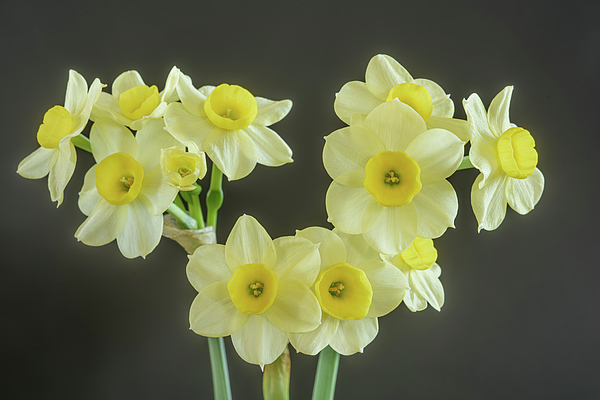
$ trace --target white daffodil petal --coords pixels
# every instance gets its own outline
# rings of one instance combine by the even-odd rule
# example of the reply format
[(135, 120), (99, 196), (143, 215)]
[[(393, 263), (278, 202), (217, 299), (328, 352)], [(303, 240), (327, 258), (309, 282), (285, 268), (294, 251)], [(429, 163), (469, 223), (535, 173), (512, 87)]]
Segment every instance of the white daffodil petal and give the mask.
[(144, 175), (143, 185), (138, 195), (137, 199), (139, 199), (151, 215), (155, 216), (162, 215), (174, 200), (178, 193), (178, 189), (167, 183), (167, 180), (160, 166), (156, 166), (151, 172)]
[(346, 260), (350, 265), (357, 266), (368, 261), (376, 261), (381, 260), (379, 253), (372, 248), (365, 240), (361, 234), (353, 235), (344, 233), (335, 229), (333, 232), (337, 234), (343, 242), (347, 252)]
[(181, 105), (192, 115), (199, 117), (204, 117), (205, 115), (203, 107), (208, 94), (205, 94), (195, 88), (190, 77), (182, 73), (181, 72), (176, 87), (177, 92), (181, 101)]
[(161, 102), (165, 102), (172, 98), (174, 92), (176, 92), (176, 88), (180, 75), (180, 70), (174, 65), (169, 73), (166, 81), (164, 89), (160, 96)]
[(283, 279), (278, 281), (278, 288), (277, 295), (273, 303), (265, 313), (270, 322), (285, 332), (307, 332), (316, 329), (321, 322), (321, 309), (316, 297), (306, 284), (292, 279)]
[(513, 86), (507, 86), (499, 93), (493, 99), (488, 110), (488, 123), (491, 131), (495, 133), (498, 138), (507, 130), (511, 128), (509, 113), (509, 108), (513, 90)]
[(144, 81), (138, 72), (134, 70), (130, 70), (122, 73), (117, 77), (113, 83), (111, 90), (112, 90), (112, 94), (116, 101), (118, 102), (121, 94), (126, 91), (140, 85), (145, 85)]
[(418, 218), (418, 222), (416, 235), (422, 238), (436, 238), (442, 235), (448, 227), (454, 228), (454, 223), (458, 210), (458, 199), (453, 187), (446, 179), (432, 184), (423, 186), (420, 192), (412, 199), (417, 212)]
[(38, 179), (42, 178), (48, 174), (50, 170), (55, 164), (59, 154), (58, 149), (49, 149), (42, 147), (40, 147), (20, 162), (18, 166), (17, 173), (22, 176), (29, 179)]
[(98, 193), (96, 186), (96, 177), (95, 175), (96, 165), (93, 165), (86, 173), (84, 179), (84, 183), (82, 188), (79, 194), (78, 205), (81, 211), (84, 215), (89, 216), (92, 212), (96, 204), (101, 197)]
[[(319, 227), (310, 227), (296, 232), (296, 236), (308, 239), (308, 240), (314, 244), (320, 244), (318, 252), (320, 256), (320, 271), (327, 269), (338, 263), (346, 261), (346, 248), (343, 242), (338, 235), (327, 229)], [(309, 284), (312, 285), (314, 281)]]
[(315, 330), (304, 333), (290, 333), (289, 338), (290, 342), (297, 352), (310, 355), (315, 355), (328, 345), (338, 328), (340, 320), (329, 315), (330, 314), (323, 313), (321, 323)]
[(387, 55), (380, 54), (373, 57), (368, 64), (366, 71), (366, 84), (370, 92), (380, 100), (385, 101), (391, 88), (399, 84), (407, 82), (412, 82), (413, 78), (407, 70), (393, 58)]
[(404, 151), (413, 140), (419, 135), (427, 130), (426, 124), (421, 116), (411, 107), (397, 100), (393, 100), (382, 104), (373, 110), (366, 118), (364, 124), (365, 128), (372, 131), (380, 138), (384, 145), (386, 150), (393, 151)]
[(59, 144), (58, 151), (58, 156), (54, 165), (50, 170), (48, 180), (48, 185), (52, 201), (58, 201), (57, 208), (62, 203), (64, 190), (71, 178), (75, 170), (77, 155), (75, 147), (68, 138)]
[(125, 116), (120, 108), (117, 100), (111, 95), (105, 92), (101, 92), (99, 97), (92, 110), (90, 117), (91, 120), (94, 121), (104, 117), (111, 119), (122, 125), (128, 126), (132, 123), (132, 119)]
[(137, 132), (135, 136), (138, 144), (136, 160), (141, 164), (146, 173), (153, 170), (160, 162), (161, 150), (176, 146), (182, 146), (182, 144), (174, 138), (165, 130), (165, 126), (162, 119), (155, 119), (147, 122), (143, 129)]
[(468, 124), (466, 120), (451, 118), (441, 117), (432, 115), (426, 123), (428, 129), (438, 128), (445, 129), (451, 132), (457, 136), (462, 141), (466, 142), (470, 140), (470, 136)]
[(256, 146), (257, 152), (257, 162), (260, 164), (274, 167), (293, 162), (292, 155), (292, 150), (278, 134), (269, 128), (252, 124), (242, 130), (250, 137)]
[(310, 287), (318, 277), (320, 262), (318, 246), (313, 243), (309, 240), (302, 237), (281, 237), (273, 241), (277, 256), (277, 261), (272, 269), (276, 274), (279, 279), (292, 279), (301, 282)]
[(409, 276), (409, 284), (412, 290), (429, 303), (432, 307), (438, 311), (440, 311), (444, 303), (444, 292), (442, 284), (432, 271), (430, 269), (422, 271), (416, 270), (412, 270)]
[(384, 101), (379, 99), (371, 93), (364, 82), (352, 81), (345, 84), (337, 94), (334, 103), (334, 108), (335, 112), (340, 119), (350, 126), (352, 115), (356, 113), (363, 114), (367, 114)]
[(237, 221), (232, 229), (226, 242), (226, 247), (225, 254), (227, 262), (232, 271), (239, 266), (254, 263), (260, 263), (266, 265), (269, 269), (274, 267), (277, 257), (275, 247), (271, 238), (266, 231), (255, 218), (248, 215), (243, 215)]
[(452, 175), (456, 170), (462, 161), (464, 154), (464, 143), (456, 136), (447, 130), (441, 129), (430, 129), (419, 135), (410, 143), (406, 149), (406, 153), (417, 162), (421, 170), (420, 179), (422, 184), (426, 185), (438, 182)]
[(487, 142), (495, 142), (500, 137), (491, 131), (488, 122), (487, 114), (481, 98), (475, 93), (472, 93), (468, 99), (463, 100), (463, 106), (466, 112), (471, 142), (474, 142), (480, 140)]
[(451, 118), (454, 114), (454, 103), (441, 87), (435, 82), (428, 79), (419, 78), (414, 80), (414, 83), (420, 85), (424, 86), (428, 91), (430, 95), (432, 100), (433, 106), (432, 116), (436, 116), (440, 117)]
[(344, 320), (340, 321), (336, 334), (331, 338), (330, 346), (337, 352), (346, 356), (354, 354), (358, 352), (362, 353), (365, 347), (374, 340), (378, 332), (378, 323), (377, 318), (372, 318), (366, 317), (358, 321), (352, 320)]
[(369, 245), (381, 253), (393, 255), (404, 251), (415, 240), (417, 229), (417, 211), (413, 202), (401, 207), (386, 207), (379, 205), (375, 199), (371, 200), (365, 209), (361, 219), (361, 228), (363, 236)]
[(163, 227), (163, 219), (162, 215), (152, 216), (140, 201), (135, 200), (125, 205), (128, 213), (126, 222), (123, 231), (117, 238), (117, 244), (122, 254), (127, 258), (134, 258), (140, 256), (144, 258), (157, 246), (161, 239)]
[(232, 271), (228, 267), (225, 257), (225, 245), (214, 244), (212, 245), (205, 245), (198, 247), (192, 256), (189, 256), (189, 261), (186, 268), (187, 277), (192, 286), (199, 292), (207, 286), (218, 281), (228, 282), (232, 275)]
[(280, 121), (282, 119), (288, 114), (292, 107), (292, 100), (287, 100), (275, 101), (260, 97), (255, 97), (257, 104), (257, 115), (253, 122), (254, 125), (269, 126)]
[(478, 232), (482, 229), (490, 231), (496, 229), (502, 222), (506, 213), (506, 206), (507, 202), (505, 196), (505, 188), (507, 176), (503, 175), (497, 175), (488, 181), (487, 185), (480, 189), (480, 183), (483, 178), (483, 174), (479, 174), (472, 187), (471, 194), (471, 202), (474, 213), (478, 222)]
[(496, 147), (489, 144), (491, 141), (474, 141), (471, 145), (469, 156), (471, 163), (483, 174), (483, 178), (480, 183), (480, 188), (486, 185), (489, 178), (494, 174), (501, 171), (500, 161)]
[(227, 288), (227, 282), (214, 282), (203, 289), (196, 297), (191, 305), (189, 317), (190, 327), (195, 333), (205, 336), (212, 337), (222, 337), (230, 335), (238, 331), (246, 324), (250, 317), (239, 312), (230, 298)]
[(75, 237), (87, 245), (94, 246), (101, 246), (111, 242), (121, 234), (124, 228), (127, 218), (127, 208), (123, 206), (113, 206), (101, 197), (88, 217), (76, 231)]
[(99, 98), (102, 89), (105, 85), (104, 86), (97, 77), (92, 83), (90, 87), (84, 102), (77, 115), (73, 117), (72, 126), (72, 135), (75, 136), (77, 135), (84, 129), (88, 122), (93, 108)]
[(175, 139), (182, 143), (192, 142), (198, 146), (199, 151), (204, 151), (204, 142), (212, 130), (218, 129), (210, 121), (207, 117), (201, 117), (191, 114), (185, 109), (181, 103), (172, 103), (167, 106), (164, 114), (164, 118), (166, 129)]
[(265, 315), (251, 315), (246, 324), (238, 331), (231, 335), (232, 342), (239, 356), (248, 363), (257, 364), (263, 367), (264, 365), (273, 363), (283, 352), (288, 342), (287, 334), (275, 326), (267, 319)]
[(93, 156), (98, 164), (107, 156), (119, 152), (127, 153), (135, 159), (137, 154), (137, 142), (132, 132), (127, 128), (108, 118), (101, 118), (95, 122), (91, 129), (90, 136), (90, 140)]
[(527, 179), (516, 179), (508, 178), (505, 192), (508, 203), (515, 211), (522, 215), (525, 215), (533, 209), (541, 197), (544, 187), (544, 176), (538, 168), (535, 168), (533, 173)]
[[(420, 297), (418, 293), (411, 289), (405, 292), (405, 296), (403, 300), (405, 305), (410, 311), (415, 312), (421, 311), (427, 308), (427, 302), (424, 298)], [(412, 270), (409, 275), (412, 274)]]
[(334, 181), (330, 185), (326, 195), (326, 205), (328, 216), (328, 222), (331, 222), (338, 230), (351, 234), (356, 234), (361, 233), (361, 227), (360, 223), (361, 217), (367, 205), (374, 198), (362, 187), (354, 187), (342, 185)]
[(358, 268), (364, 271), (371, 285), (373, 293), (372, 302), (367, 317), (371, 318), (376, 317), (380, 317), (389, 313), (395, 309), (403, 300), (405, 293), (409, 286), (407, 277), (397, 268), (391, 264), (381, 261), (370, 261), (358, 265)]
[(85, 104), (88, 93), (88, 87), (85, 78), (75, 70), (69, 70), (69, 77), (65, 97), (64, 108), (68, 110), (72, 117), (80, 114)]
[(256, 145), (250, 137), (242, 130), (227, 131), (222, 129), (215, 129), (209, 134), (204, 143), (204, 150), (209, 157), (213, 162), (227, 177), (231, 181), (243, 178), (249, 174), (254, 169), (258, 159), (258, 150)]

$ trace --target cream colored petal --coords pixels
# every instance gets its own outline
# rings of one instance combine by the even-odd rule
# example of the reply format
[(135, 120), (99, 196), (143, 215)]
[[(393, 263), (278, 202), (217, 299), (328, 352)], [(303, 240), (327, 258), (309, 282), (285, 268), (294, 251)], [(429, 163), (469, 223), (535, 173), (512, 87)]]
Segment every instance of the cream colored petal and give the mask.
[(204, 150), (208, 156), (230, 181), (243, 178), (252, 172), (256, 165), (258, 158), (258, 150), (256, 145), (252, 139), (242, 130), (237, 130), (229, 131), (221, 129), (215, 129), (209, 134), (204, 142)]
[(506, 188), (505, 190), (506, 198), (510, 207), (520, 214), (525, 215), (533, 209), (540, 199), (544, 188), (544, 176), (538, 168), (535, 168), (533, 173), (527, 179), (519, 179), (507, 178)]
[(363, 236), (368, 244), (381, 253), (392, 255), (402, 252), (415, 240), (418, 223), (417, 212), (414, 201), (402, 207), (385, 207), (378, 204), (375, 199), (371, 200), (366, 207), (361, 219), (361, 228)]
[(225, 257), (225, 246), (218, 244), (211, 244), (198, 247), (192, 256), (188, 256), (189, 260), (186, 269), (188, 279), (191, 285), (199, 292), (212, 283), (220, 281), (227, 283), (231, 277), (232, 273), (227, 264)]
[(120, 108), (117, 100), (111, 95), (105, 92), (101, 92), (97, 101), (94, 105), (90, 117), (91, 120), (94, 121), (104, 117), (109, 118), (122, 125), (129, 126), (133, 120), (125, 116), (122, 112)]
[(440, 311), (444, 303), (444, 292), (443, 287), (440, 281), (433, 271), (430, 269), (421, 271), (419, 270), (413, 270), (409, 276), (409, 282), (411, 289), (420, 297), (427, 301), (432, 307), (438, 311)]
[(487, 185), (480, 189), (480, 184), (484, 174), (479, 174), (472, 187), (471, 194), (471, 202), (474, 213), (478, 222), (478, 231), (484, 229), (489, 231), (494, 230), (501, 224), (505, 216), (507, 201), (505, 197), (505, 188), (507, 176), (498, 174), (488, 181)]
[(88, 92), (88, 87), (85, 78), (75, 70), (69, 70), (69, 77), (65, 97), (64, 107), (68, 110), (72, 117), (78, 115), (85, 105)]
[(259, 222), (251, 216), (247, 215), (242, 215), (237, 221), (232, 229), (226, 242), (226, 248), (225, 252), (227, 263), (233, 272), (236, 267), (252, 263), (260, 263), (264, 264), (269, 268), (273, 268), (277, 259), (275, 247), (271, 238)]
[(134, 70), (130, 70), (122, 73), (117, 77), (113, 83), (112, 88), (112, 94), (118, 104), (120, 94), (130, 89), (141, 85), (145, 85), (144, 81), (138, 72)]
[(88, 217), (82, 224), (75, 233), (75, 237), (80, 241), (87, 245), (94, 246), (100, 246), (109, 243), (115, 239), (123, 232), (127, 218), (127, 206), (113, 206), (101, 197), (96, 204), (93, 210)]
[(443, 180), (432, 184), (423, 186), (422, 190), (414, 197), (412, 202), (417, 210), (418, 222), (416, 235), (422, 238), (435, 238), (439, 237), (445, 232), (448, 227), (454, 228), (454, 223), (458, 210), (458, 199), (453, 187), (448, 181)]
[(487, 114), (481, 98), (475, 93), (472, 93), (468, 99), (463, 99), (463, 105), (467, 118), (471, 142), (479, 141), (483, 141), (487, 143), (495, 142), (499, 137), (489, 129)]
[(274, 167), (293, 162), (292, 155), (292, 151), (282, 138), (274, 131), (269, 128), (252, 124), (242, 130), (250, 137), (256, 146), (257, 152), (257, 162), (260, 164)]
[(347, 253), (347, 257), (346, 261), (353, 266), (357, 266), (368, 261), (381, 261), (380, 254), (371, 247), (365, 240), (362, 234), (353, 235), (344, 233), (334, 229), (334, 231), (344, 243)]
[(205, 94), (194, 87), (190, 77), (182, 73), (181, 72), (178, 81), (176, 85), (176, 89), (182, 104), (186, 111), (192, 115), (199, 117), (205, 117), (204, 108), (204, 103), (209, 93)]
[(380, 317), (389, 313), (395, 309), (403, 300), (405, 293), (409, 286), (407, 277), (397, 268), (391, 264), (381, 261), (369, 261), (356, 266), (360, 269), (364, 271), (371, 285), (373, 292), (372, 302), (367, 315), (369, 318)]
[(127, 128), (108, 118), (101, 118), (96, 121), (91, 128), (90, 139), (93, 156), (98, 164), (107, 156), (114, 153), (121, 152), (127, 153), (135, 159), (137, 154), (137, 142), (132, 132)]
[(339, 325), (340, 320), (333, 317), (323, 312), (321, 324), (314, 330), (304, 333), (292, 333), (288, 334), (290, 342), (297, 352), (312, 355), (316, 355), (329, 344), (331, 339), (335, 334)]
[(59, 154), (58, 149), (49, 149), (42, 147), (40, 147), (21, 161), (18, 166), (17, 173), (22, 176), (29, 179), (38, 179), (42, 178), (48, 174), (50, 170), (55, 164)]
[(415, 160), (418, 164), (421, 170), (420, 178), (421, 182), (424, 186), (441, 181), (450, 176), (454, 173), (462, 161), (464, 154), (464, 143), (456, 136), (447, 130), (441, 129), (430, 129), (416, 137), (408, 146), (406, 150), (406, 154)]
[(287, 334), (271, 323), (264, 315), (252, 315), (241, 329), (231, 335), (232, 342), (239, 356), (248, 363), (257, 364), (262, 367), (267, 364), (271, 364), (280, 356), (288, 342)]
[(366, 72), (366, 85), (371, 93), (380, 100), (385, 101), (390, 89), (401, 83), (409, 82), (413, 82), (413, 78), (405, 68), (393, 58), (387, 55), (380, 54), (373, 57), (368, 64)]
[(84, 129), (88, 122), (93, 108), (99, 98), (102, 89), (105, 85), (104, 86), (97, 77), (92, 83), (81, 107), (76, 115), (72, 115), (73, 119), (72, 124), (73, 129), (72, 132), (73, 136), (77, 135)]
[(364, 125), (365, 120), (368, 115), (367, 113), (356, 113), (351, 115), (350, 124), (353, 128), (356, 127), (361, 127), (361, 129)]
[(432, 116), (436, 116), (440, 117), (451, 118), (454, 114), (454, 102), (450, 99), (450, 95), (445, 93), (445, 91), (436, 83), (428, 79), (415, 79), (413, 83), (424, 86), (428, 91), (431, 97), (433, 105)]
[(257, 104), (257, 115), (252, 124), (262, 126), (269, 126), (280, 121), (282, 119), (288, 114), (292, 107), (292, 100), (287, 100), (275, 101), (260, 97), (255, 97)]
[(82, 188), (79, 194), (78, 205), (80, 209), (84, 215), (89, 216), (92, 212), (97, 203), (101, 197), (98, 193), (96, 186), (96, 175), (95, 177), (96, 164), (89, 169), (85, 175), (84, 179), (84, 183)]
[(63, 202), (63, 193), (75, 170), (77, 155), (75, 147), (68, 138), (60, 143), (59, 142), (58, 152), (58, 156), (54, 165), (49, 172), (48, 185), (52, 201), (58, 202), (57, 207)]
[(190, 308), (189, 320), (191, 329), (198, 334), (209, 337), (221, 337), (230, 335), (238, 331), (246, 324), (250, 317), (239, 312), (231, 300), (227, 288), (227, 282), (214, 282), (203, 289), (195, 298)]
[(382, 141), (386, 150), (391, 151), (404, 151), (413, 140), (419, 135), (427, 130), (426, 124), (420, 115), (411, 107), (397, 100), (393, 100), (382, 104), (373, 110), (366, 118), (364, 124), (365, 128), (375, 133)]
[(192, 142), (198, 146), (199, 151), (204, 151), (204, 143), (210, 132), (218, 128), (209, 121), (208, 117), (199, 117), (191, 114), (185, 109), (181, 103), (172, 103), (167, 106), (164, 115), (164, 120), (166, 129), (174, 138), (182, 143)]
[(180, 76), (180, 70), (174, 65), (169, 73), (166, 81), (164, 89), (160, 97), (161, 102), (167, 102), (167, 100), (171, 98), (176, 89), (177, 84)]
[(351, 234), (356, 234), (361, 233), (361, 227), (360, 223), (361, 217), (367, 205), (374, 198), (362, 187), (354, 187), (342, 185), (334, 181), (330, 185), (326, 195), (326, 205), (328, 216), (328, 222), (330, 222), (338, 229), (343, 232)]
[[(346, 262), (346, 248), (343, 242), (338, 235), (327, 229), (319, 227), (310, 227), (300, 231), (296, 231), (296, 236), (308, 239), (311, 243), (320, 245), (319, 246), (318, 252), (320, 256), (320, 271), (327, 269), (340, 262)], [(309, 284), (312, 285), (314, 281)]]
[(509, 108), (513, 90), (513, 86), (507, 86), (492, 100), (488, 112), (488, 124), (491, 130), (498, 138), (507, 130), (511, 128), (509, 113)]
[(483, 178), (480, 183), (480, 188), (486, 185), (488, 180), (493, 176), (503, 172), (501, 170), (501, 166), (496, 146), (491, 146), (489, 141), (474, 141), (471, 145), (469, 156), (471, 163), (483, 174)]
[(336, 334), (331, 339), (330, 345), (334, 350), (342, 355), (351, 355), (360, 352), (362, 353), (365, 347), (374, 340), (378, 332), (378, 323), (377, 318), (372, 318), (366, 317), (358, 321), (350, 320), (344, 320), (340, 321)]
[(162, 215), (152, 216), (140, 201), (135, 200), (125, 205), (128, 213), (126, 222), (122, 232), (117, 238), (117, 244), (122, 254), (127, 258), (135, 258), (140, 256), (144, 258), (157, 246), (161, 239), (163, 227), (163, 219)]
[(137, 132), (135, 136), (137, 143), (137, 152), (136, 159), (142, 166), (147, 173), (153, 170), (160, 162), (161, 150), (176, 146), (184, 146), (165, 130), (165, 126), (162, 119), (149, 120), (144, 128)]
[(384, 101), (385, 99), (381, 100), (374, 96), (369, 90), (364, 82), (352, 81), (345, 84), (337, 94), (334, 103), (334, 108), (335, 112), (340, 119), (347, 124), (350, 125), (352, 115), (356, 113), (363, 114), (367, 114)]
[(306, 284), (292, 279), (283, 279), (278, 281), (278, 288), (277, 295), (274, 302), (265, 313), (270, 322), (283, 331), (296, 333), (312, 331), (318, 327), (321, 322), (321, 309), (316, 297)]
[(418, 293), (411, 289), (406, 292), (403, 300), (405, 305), (410, 311), (415, 312), (421, 311), (427, 308), (427, 302), (424, 298), (420, 297)]
[(277, 260), (272, 269), (276, 274), (279, 279), (292, 279), (301, 282), (307, 286), (311, 286), (318, 276), (320, 264), (319, 249), (319, 245), (313, 243), (309, 240), (302, 237), (288, 237), (277, 238), (273, 242), (276, 250)]
[(138, 195), (137, 199), (141, 201), (151, 215), (155, 216), (162, 215), (174, 200), (178, 193), (178, 189), (168, 184), (160, 166), (156, 166), (151, 172), (145, 174), (142, 187)]
[(168, 105), (168, 104), (163, 102), (158, 105), (148, 116), (144, 116), (140, 119), (133, 121), (128, 126), (133, 130), (138, 131), (144, 128), (148, 122), (152, 121), (157, 119), (162, 122), (164, 113)]
[(467, 142), (470, 140), (470, 136), (468, 124), (466, 120), (451, 118), (440, 117), (432, 115), (426, 123), (428, 129), (439, 128), (445, 129), (451, 132), (457, 136), (461, 141)]

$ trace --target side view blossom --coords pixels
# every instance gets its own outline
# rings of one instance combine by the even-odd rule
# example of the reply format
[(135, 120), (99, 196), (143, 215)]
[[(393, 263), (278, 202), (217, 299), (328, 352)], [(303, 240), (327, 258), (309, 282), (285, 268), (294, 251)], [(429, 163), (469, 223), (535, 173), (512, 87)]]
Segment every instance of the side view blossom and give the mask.
[[(188, 152), (181, 146), (174, 146), (169, 148), (161, 150), (161, 154), (160, 163), (169, 184), (181, 191), (190, 191), (195, 189), (194, 183), (199, 179), (203, 178), (207, 171), (206, 158), (203, 152), (192, 151)], [(196, 147), (192, 142), (191, 147)]]
[(509, 116), (509, 109), (513, 88), (507, 85), (492, 101), (487, 113), (479, 96), (474, 93), (463, 103), (467, 116), (472, 142), (469, 156), (472, 163), (480, 172), (472, 187), (471, 196), (472, 207), (478, 222), (478, 230), (484, 229), (489, 231), (497, 228), (505, 218), (507, 204), (517, 212), (523, 215), (531, 211), (540, 199), (544, 188), (544, 177), (541, 171), (537, 168), (538, 158), (534, 140), (530, 132), (511, 123)]
[(57, 208), (62, 203), (64, 190), (73, 175), (77, 159), (76, 150), (70, 139), (80, 134), (88, 122), (93, 106), (98, 99), (102, 89), (103, 85), (96, 77), (88, 91), (87, 83), (83, 76), (74, 70), (70, 70), (65, 99), (64, 106), (55, 106), (46, 112), (37, 134), (37, 140), (41, 147), (21, 161), (16, 172), (27, 179), (39, 179), (48, 175), (48, 187), (50, 192), (51, 200), (57, 202)]

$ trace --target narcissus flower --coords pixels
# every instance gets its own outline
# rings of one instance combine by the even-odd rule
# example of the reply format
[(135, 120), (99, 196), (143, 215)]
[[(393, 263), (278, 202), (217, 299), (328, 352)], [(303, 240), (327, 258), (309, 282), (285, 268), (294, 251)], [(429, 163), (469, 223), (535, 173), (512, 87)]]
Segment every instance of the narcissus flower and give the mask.
[(406, 69), (393, 58), (387, 55), (380, 54), (373, 57), (368, 64), (365, 77), (366, 82), (352, 81), (345, 84), (337, 95), (334, 104), (335, 111), (339, 118), (346, 123), (350, 125), (353, 114), (366, 115), (382, 103), (396, 99), (412, 107), (425, 121), (428, 129), (435, 128), (443, 128), (455, 133), (462, 141), (468, 141), (468, 131), (466, 121), (452, 118), (454, 114), (454, 104), (447, 93), (436, 83), (427, 79), (414, 79)]
[(444, 303), (444, 290), (439, 278), (441, 274), (441, 269), (436, 262), (437, 258), (437, 252), (431, 239), (424, 239), (417, 237), (413, 243), (403, 252), (394, 256), (383, 255), (383, 259), (389, 262), (398, 268), (408, 279), (408, 283), (410, 287), (406, 292), (404, 298), (405, 305), (413, 312), (424, 310), (428, 303), (439, 312)]
[(119, 75), (112, 84), (112, 94), (102, 93), (93, 110), (92, 121), (102, 117), (107, 117), (123, 125), (128, 126), (134, 130), (141, 130), (149, 120), (162, 118), (168, 103), (175, 100), (175, 89), (179, 75), (178, 67), (173, 67), (167, 78), (164, 90), (159, 93), (156, 85), (150, 86), (146, 85), (139, 73), (134, 70), (127, 71)]
[(394, 266), (381, 260), (378, 253), (373, 250), (360, 235), (337, 234), (324, 228), (312, 227), (297, 232), (295, 236), (305, 238), (316, 244), (320, 243), (319, 250), (321, 261), (320, 272), (313, 288), (323, 312), (322, 323), (317, 329), (306, 333), (289, 333), (290, 342), (298, 352), (315, 355), (329, 344), (339, 354), (350, 355), (362, 351), (374, 339), (378, 332), (378, 318), (394, 310), (401, 302), (408, 287), (406, 277)]
[(38, 143), (41, 147), (21, 161), (18, 167), (17, 173), (26, 178), (33, 179), (40, 179), (49, 174), (48, 185), (52, 201), (56, 201), (58, 207), (62, 203), (64, 190), (72, 176), (76, 163), (76, 150), (70, 139), (76, 136), (83, 130), (87, 123), (94, 104), (100, 95), (103, 85), (96, 77), (88, 91), (87, 81), (82, 76), (74, 70), (70, 70), (66, 93), (64, 106), (55, 106), (46, 112), (37, 134)]
[(198, 334), (210, 337), (219, 337), (231, 335), (233, 344), (240, 357), (247, 362), (263, 366), (274, 362), (284, 350), (288, 341), (287, 332), (304, 332), (314, 330), (320, 323), (321, 313), (318, 301), (310, 289), (319, 272), (319, 247), (307, 239), (299, 237), (284, 237), (272, 240), (263, 227), (252, 217), (246, 215), (239, 218), (232, 230), (225, 245), (205, 245), (198, 248), (190, 258), (187, 268), (188, 279), (199, 293), (190, 308), (190, 328)]
[(107, 118), (100, 118), (91, 128), (90, 139), (93, 155), (97, 163), (86, 173), (79, 200), (79, 208), (88, 217), (74, 234), (77, 239), (90, 246), (100, 246), (117, 239), (118, 248), (126, 258), (145, 257), (159, 244), (163, 228), (163, 213), (173, 201), (178, 192), (176, 188), (168, 184), (159, 162), (161, 149), (181, 144), (174, 140), (164, 129), (164, 122), (159, 119), (148, 122), (145, 127), (134, 136), (129, 129)]
[(522, 216), (532, 210), (541, 197), (544, 187), (544, 177), (541, 171), (537, 168), (538, 158), (534, 140), (530, 132), (511, 123), (509, 117), (509, 109), (513, 86), (506, 86), (492, 101), (487, 113), (479, 96), (475, 93), (463, 102), (469, 125), (472, 144), (469, 156), (473, 165), (481, 172), (472, 186), (471, 199), (473, 210), (478, 222), (478, 230), (495, 230), (505, 218), (507, 204)]
[[(207, 172), (206, 159), (204, 152), (186, 152), (184, 147), (179, 146), (175, 146), (166, 149), (162, 149), (160, 161), (163, 172), (167, 178), (167, 182), (181, 191), (190, 191), (196, 188), (193, 184), (199, 179), (203, 178)], [(194, 148), (196, 147), (192, 142), (191, 144)]]
[(333, 179), (326, 196), (326, 203), (329, 220), (338, 230), (350, 234), (362, 234), (368, 244), (381, 253), (395, 255), (405, 250), (416, 237), (433, 238), (441, 236), (448, 227), (453, 227), (458, 208), (457, 196), (451, 184), (446, 180), (458, 167), (463, 157), (464, 143), (449, 131), (437, 128), (428, 130), (421, 116), (411, 107), (397, 100), (380, 104), (360, 124), (354, 123), (327, 136), (323, 154), (323, 160), (326, 170)]
[(274, 101), (252, 95), (248, 90), (236, 85), (221, 84), (217, 87), (205, 86), (197, 90), (188, 76), (181, 74), (176, 88), (182, 103), (171, 103), (165, 111), (165, 121), (167, 129), (176, 139), (183, 143), (193, 142), (203, 151), (230, 180), (240, 179), (248, 175), (255, 167), (256, 163), (268, 166), (278, 166), (292, 162), (292, 151), (284, 141), (269, 126), (279, 121), (288, 114), (292, 106), (291, 100)]

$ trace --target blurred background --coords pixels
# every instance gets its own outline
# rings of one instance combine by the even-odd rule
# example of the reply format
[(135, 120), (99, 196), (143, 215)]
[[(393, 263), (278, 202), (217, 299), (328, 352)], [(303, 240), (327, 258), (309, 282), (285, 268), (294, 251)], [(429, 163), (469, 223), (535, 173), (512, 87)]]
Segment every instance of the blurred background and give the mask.
[[(63, 102), (69, 68), (79, 71), (90, 82), (96, 77), (109, 86), (122, 71), (136, 68), (147, 83), (162, 87), (173, 64), (192, 77), (194, 85), (236, 83), (258, 96), (279, 100), (289, 98), (295, 103), (289, 116), (273, 127), (294, 151), (294, 163), (278, 168), (259, 166), (244, 180), (224, 183), (225, 203), (219, 214), (218, 241), (223, 244), (236, 219), (244, 213), (256, 217), (274, 238), (311, 226), (331, 227), (326, 221), (325, 196), (330, 180), (321, 162), (323, 137), (344, 125), (333, 112), (334, 94), (349, 80), (363, 80), (368, 60), (378, 52), (394, 56), (414, 77), (434, 80), (453, 96), (457, 118), (466, 118), (460, 101), (476, 91), (487, 105), (505, 85), (515, 85), (510, 120), (532, 132), (547, 186), (535, 210), (524, 217), (509, 209), (502, 225), (496, 231), (479, 233), (470, 205), (470, 188), (478, 171), (459, 171), (450, 179), (459, 196), (459, 213), (453, 228), (436, 241), (447, 300), (440, 314), (431, 308), (413, 314), (403, 305), (380, 320), (380, 334), (361, 354), (341, 358), (336, 399), (420, 399), (599, 398), (599, 318), (598, 213), (598, 118), (600, 82), (600, 2), (488, 1), (240, 2), (122, 1), (80, 2), (59, 0), (51, 2), (3, 2), (1, 34), (2, 130), (2, 266), (0, 270), (1, 346), (0, 398), (9, 399), (212, 399), (212, 385), (206, 339), (188, 330), (188, 309), (196, 293), (185, 277), (186, 254), (176, 243), (166, 239), (145, 259), (126, 260), (113, 243), (96, 249), (77, 242), (73, 234), (85, 218), (76, 205), (85, 172), (93, 163), (91, 155), (78, 150), (78, 165), (60, 208), (50, 201), (46, 179), (28, 181), (15, 173), (19, 161), (38, 148), (36, 132), (46, 110)], [(261, 370), (241, 360), (226, 339), (234, 399), (261, 399)], [(311, 394), (317, 358), (292, 353), (291, 399), (307, 399)]]

